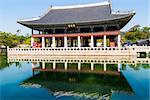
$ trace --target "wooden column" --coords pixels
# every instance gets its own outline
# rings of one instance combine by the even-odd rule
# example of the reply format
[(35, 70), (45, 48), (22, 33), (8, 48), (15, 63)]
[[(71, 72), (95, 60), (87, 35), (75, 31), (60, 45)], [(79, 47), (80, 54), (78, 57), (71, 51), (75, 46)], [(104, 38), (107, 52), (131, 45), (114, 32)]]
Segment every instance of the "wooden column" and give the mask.
[[(31, 35), (31, 47), (33, 47), (34, 39)], [(33, 36), (33, 30), (32, 28), (31, 33)]]
[(53, 32), (51, 33), (55, 33), (55, 28), (52, 29)]
[(93, 72), (94, 68), (94, 63), (91, 63), (91, 69)]
[(51, 41), (51, 38), (49, 36), (48, 41), (49, 44), (48, 45), (50, 48), (52, 43)]
[(33, 36), (33, 29), (30, 31), (32, 31), (31, 33)]
[(108, 70), (107, 69), (107, 66), (105, 62), (104, 64), (104, 71)]
[(45, 48), (45, 39), (46, 38), (42, 37), (42, 48)]
[(34, 39), (35, 38), (31, 37), (31, 47), (33, 47)]
[(118, 63), (118, 72), (120, 72), (121, 67), (121, 63)]
[(103, 40), (104, 47), (107, 47), (107, 44), (106, 35), (104, 35)]
[[(103, 37), (103, 46), (106, 47), (107, 47), (107, 38), (105, 34)], [(104, 28), (104, 32), (108, 31), (107, 30), (107, 26), (105, 25), (102, 27)]]
[(79, 72), (81, 69), (81, 64), (82, 63), (78, 62), (78, 68)]
[(64, 36), (64, 47), (67, 47), (67, 36)]
[(67, 63), (67, 62), (65, 62), (65, 70), (67, 70), (67, 66), (68, 68)]
[(64, 33), (67, 34), (67, 28), (64, 28)]
[(94, 32), (93, 27), (94, 26), (90, 26), (91, 30), (91, 32)]
[(42, 62), (42, 69), (46, 69), (45, 66), (45, 62)]
[(57, 63), (53, 62), (53, 70), (57, 69), (56, 68), (56, 64)]
[(118, 38), (118, 46), (120, 49), (121, 45), (121, 35), (119, 33)]
[(78, 33), (80, 33), (80, 27), (78, 27)]
[(92, 34), (91, 37), (91, 47), (94, 47), (94, 38)]
[(81, 47), (81, 40), (80, 36), (77, 37), (78, 43), (78, 47)]
[(31, 62), (32, 66), (32, 69), (36, 68), (34, 67), (36, 66), (32, 63)]
[(52, 37), (52, 47), (56, 47), (55, 41), (55, 37)]

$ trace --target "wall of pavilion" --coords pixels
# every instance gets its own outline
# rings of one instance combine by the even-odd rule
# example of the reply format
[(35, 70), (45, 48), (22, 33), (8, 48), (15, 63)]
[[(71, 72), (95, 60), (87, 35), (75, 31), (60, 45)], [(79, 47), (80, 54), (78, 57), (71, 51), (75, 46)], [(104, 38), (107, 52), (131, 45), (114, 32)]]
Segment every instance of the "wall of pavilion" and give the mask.
[(48, 47), (113, 47), (120, 46), (121, 44), (121, 39), (119, 27), (118, 25), (111, 25), (113, 26), (107, 25), (93, 25), (79, 26), (74, 25), (76, 24), (71, 24), (66, 27), (59, 27), (49, 28), (40, 28), (40, 30), (38, 30), (34, 31), (32, 28), (32, 32), (31, 45), (33, 47), (43, 47), (41, 48)]

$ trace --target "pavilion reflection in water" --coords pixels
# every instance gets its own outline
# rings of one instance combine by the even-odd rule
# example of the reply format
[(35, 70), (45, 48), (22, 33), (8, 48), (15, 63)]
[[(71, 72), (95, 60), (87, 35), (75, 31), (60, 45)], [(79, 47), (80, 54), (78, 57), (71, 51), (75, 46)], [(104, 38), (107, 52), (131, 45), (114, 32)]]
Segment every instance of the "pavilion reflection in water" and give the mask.
[(60, 98), (63, 96), (72, 96), (80, 98), (91, 99), (110, 99), (112, 94), (115, 92), (120, 92), (127, 93), (132, 95), (134, 92), (129, 84), (125, 78), (120, 71), (122, 64), (118, 63), (119, 64), (112, 64), (102, 63), (104, 64), (98, 63), (91, 63), (93, 62), (88, 63), (84, 63), (80, 62), (76, 63), (72, 62), (63, 62), (59, 63), (53, 62), (33, 62), (32, 65), (33, 77), (30, 78), (24, 81), (21, 85), (21, 86), (28, 87), (35, 87), (35, 86), (39, 87), (43, 87), (49, 89), (53, 94), (56, 98)]

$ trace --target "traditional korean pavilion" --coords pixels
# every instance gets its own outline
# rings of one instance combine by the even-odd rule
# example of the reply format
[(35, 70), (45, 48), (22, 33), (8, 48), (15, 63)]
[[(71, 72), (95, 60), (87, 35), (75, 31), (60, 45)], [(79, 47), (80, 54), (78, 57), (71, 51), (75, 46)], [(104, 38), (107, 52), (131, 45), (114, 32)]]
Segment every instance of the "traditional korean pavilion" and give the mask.
[[(41, 48), (50, 47), (101, 47), (114, 47), (118, 46), (119, 47), (121, 46), (121, 42), (120, 29), (122, 29), (132, 18), (135, 14), (133, 11), (127, 11), (123, 12), (117, 11), (116, 12), (112, 11), (110, 2), (106, 1), (106, 2), (97, 3), (93, 4), (78, 5), (74, 6), (54, 7), (50, 7), (48, 12), (46, 13), (42, 16), (35, 18), (30, 19), (18, 20), (17, 22), (27, 27), (32, 29), (31, 46), (34, 47), (43, 47)], [(39, 38), (39, 41), (34, 42), (34, 38)]]

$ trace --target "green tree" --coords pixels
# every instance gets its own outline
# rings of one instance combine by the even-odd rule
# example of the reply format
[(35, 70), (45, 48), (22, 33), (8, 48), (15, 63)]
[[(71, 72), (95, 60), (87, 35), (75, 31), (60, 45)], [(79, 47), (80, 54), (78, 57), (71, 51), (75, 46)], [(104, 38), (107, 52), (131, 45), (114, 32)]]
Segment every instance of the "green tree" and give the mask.
[(142, 30), (144, 33), (149, 33), (150, 31), (150, 27), (143, 27)]
[(140, 25), (136, 25), (132, 27), (129, 29), (129, 32), (139, 32), (140, 30), (141, 25), (140, 27)]
[(11, 33), (10, 33), (0, 32), (0, 45), (9, 46), (13, 45), (12, 44), (11, 34), (12, 35)]
[(27, 38), (24, 42), (25, 44), (30, 45), (31, 43), (31, 38)]
[(141, 34), (142, 38), (146, 39), (150, 38), (150, 27), (144, 27), (140, 30), (142, 31), (142, 36)]
[(12, 33), (0, 32), (0, 46), (4, 45), (5, 46), (13, 47), (18, 45), (21, 44), (29, 44), (30, 46), (30, 40), (31, 36), (28, 34), (24, 35), (26, 36), (13, 34)]
[(150, 27), (142, 27), (142, 29), (140, 25), (136, 25), (131, 28), (126, 32), (125, 31), (125, 35), (121, 35), (124, 37), (122, 37), (124, 41), (130, 41), (135, 42), (141, 39), (149, 39), (150, 37)]

